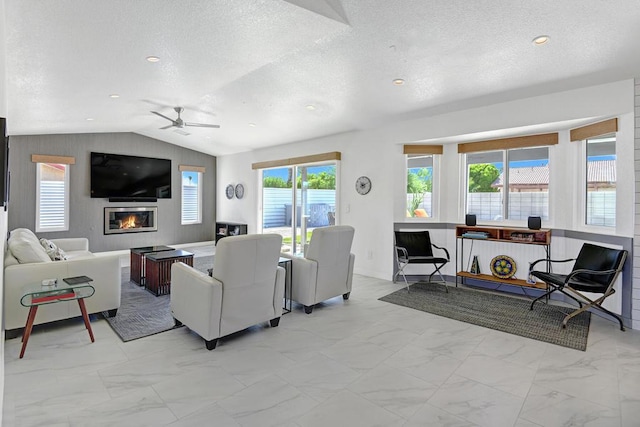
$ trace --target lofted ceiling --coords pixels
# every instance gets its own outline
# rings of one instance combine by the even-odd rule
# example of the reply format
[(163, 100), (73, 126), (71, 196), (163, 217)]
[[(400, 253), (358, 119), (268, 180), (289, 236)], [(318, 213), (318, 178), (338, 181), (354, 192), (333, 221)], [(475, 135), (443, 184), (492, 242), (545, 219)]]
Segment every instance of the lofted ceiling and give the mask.
[[(508, 0), (258, 0), (5, 0), (8, 121), (10, 135), (115, 132), (133, 132), (214, 155), (223, 155), (356, 130), (372, 129), (395, 121), (640, 76), (640, 3), (636, 0), (532, 0), (524, 3)], [(184, 106), (183, 121), (221, 125), (219, 129), (199, 127), (159, 129), (171, 123), (151, 111), (175, 118), (175, 106)], [(532, 40), (542, 34), (551, 36), (548, 43), (536, 47)], [(159, 57), (158, 63), (145, 60), (149, 56)], [(394, 79), (404, 79), (404, 85), (394, 85)]]

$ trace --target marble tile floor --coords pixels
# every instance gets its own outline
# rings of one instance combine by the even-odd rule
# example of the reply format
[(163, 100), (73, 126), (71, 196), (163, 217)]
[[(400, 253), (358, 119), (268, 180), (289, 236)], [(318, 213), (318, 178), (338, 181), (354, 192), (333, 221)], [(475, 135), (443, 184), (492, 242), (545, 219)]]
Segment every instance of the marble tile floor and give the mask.
[(35, 329), (23, 360), (18, 359), (20, 338), (5, 341), (5, 381), (3, 426), (283, 426), (287, 427), (344, 426), (526, 426), (640, 426), (640, 331), (618, 331), (616, 324), (594, 315), (586, 353), (511, 335), (378, 301), (379, 297), (402, 287), (390, 282), (356, 275), (351, 299), (333, 298), (306, 316), (300, 306), (283, 317), (278, 328), (260, 325), (221, 340), (214, 351), (206, 351), (203, 340), (185, 327), (123, 344), (104, 320), (94, 318), (92, 325), (97, 342), (91, 344), (81, 321), (73, 320)]

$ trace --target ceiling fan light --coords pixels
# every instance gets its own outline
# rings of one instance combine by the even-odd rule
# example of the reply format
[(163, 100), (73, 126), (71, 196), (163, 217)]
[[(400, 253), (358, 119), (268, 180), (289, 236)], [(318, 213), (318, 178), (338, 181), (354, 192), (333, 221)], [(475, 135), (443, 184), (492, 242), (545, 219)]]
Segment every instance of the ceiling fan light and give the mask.
[[(168, 120), (172, 124), (159, 128), (162, 129), (168, 129), (174, 127), (181, 129), (186, 126), (191, 127), (219, 128), (221, 126), (212, 124), (200, 123), (185, 122), (180, 116), (184, 109), (183, 107), (174, 107), (174, 110), (178, 113), (178, 118), (174, 119), (156, 111), (151, 111), (151, 113)], [(189, 135), (189, 133), (180, 133), (184, 135)]]
[(402, 79), (398, 78), (399, 79), (394, 79), (393, 82), (394, 85), (399, 86), (404, 85), (405, 81), (406, 80)]

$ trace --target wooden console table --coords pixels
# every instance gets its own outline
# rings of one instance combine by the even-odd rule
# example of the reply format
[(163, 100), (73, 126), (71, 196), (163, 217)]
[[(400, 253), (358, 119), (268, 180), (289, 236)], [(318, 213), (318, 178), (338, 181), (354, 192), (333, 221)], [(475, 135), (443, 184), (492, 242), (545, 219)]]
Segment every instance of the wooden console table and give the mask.
[[(535, 230), (524, 228), (514, 228), (469, 226), (460, 225), (456, 227), (456, 266), (460, 267), (456, 274), (456, 285), (460, 276), (462, 284), (466, 278), (510, 285), (534, 288), (546, 290), (547, 286), (543, 282), (530, 283), (522, 279), (505, 279), (499, 278), (490, 274), (474, 274), (464, 270), (464, 249), (465, 241), (470, 240), (477, 240), (495, 242), (502, 242), (540, 246), (544, 248), (546, 258), (550, 260), (551, 231), (547, 229)], [(474, 233), (484, 233), (487, 238), (470, 237)]]

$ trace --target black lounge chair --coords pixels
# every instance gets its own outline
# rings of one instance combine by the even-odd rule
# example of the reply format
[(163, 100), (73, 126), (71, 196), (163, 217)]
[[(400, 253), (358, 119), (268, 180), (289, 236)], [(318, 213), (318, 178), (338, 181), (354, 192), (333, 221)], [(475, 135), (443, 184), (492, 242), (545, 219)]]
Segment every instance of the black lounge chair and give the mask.
[[(440, 271), (442, 267), (450, 261), (449, 253), (446, 248), (440, 247), (431, 243), (429, 232), (425, 231), (413, 232), (395, 231), (395, 247), (397, 267), (398, 269), (393, 278), (393, 282), (396, 283), (398, 275), (402, 275), (408, 292), (410, 291), (408, 282), (403, 269), (410, 264), (433, 264), (434, 270), (429, 276), (428, 283), (439, 283), (444, 285), (448, 293), (446, 282)], [(433, 247), (444, 252), (445, 257), (434, 256)], [(440, 281), (431, 281), (435, 274), (439, 275)]]
[[(567, 315), (562, 322), (562, 327), (566, 328), (567, 322), (577, 315), (591, 308), (600, 310), (617, 319), (620, 324), (620, 328), (624, 332), (624, 325), (620, 316), (608, 310), (601, 305), (607, 297), (615, 292), (614, 286), (616, 279), (624, 267), (628, 251), (620, 249), (613, 249), (585, 243), (575, 261), (572, 271), (567, 275), (541, 271), (536, 271), (532, 268), (540, 262), (549, 263), (571, 262), (575, 259), (559, 260), (540, 259), (530, 264), (530, 275), (539, 279), (548, 285), (549, 291), (532, 301), (530, 309), (533, 310), (534, 304), (541, 299), (546, 298), (554, 292), (559, 291), (578, 302), (580, 308)], [(585, 296), (582, 292), (601, 294), (599, 298), (593, 300)]]

